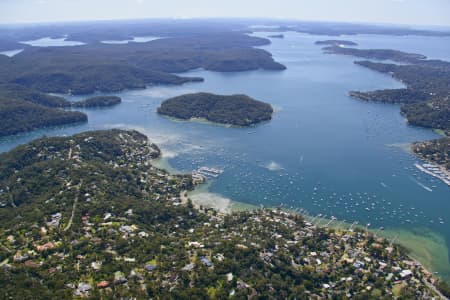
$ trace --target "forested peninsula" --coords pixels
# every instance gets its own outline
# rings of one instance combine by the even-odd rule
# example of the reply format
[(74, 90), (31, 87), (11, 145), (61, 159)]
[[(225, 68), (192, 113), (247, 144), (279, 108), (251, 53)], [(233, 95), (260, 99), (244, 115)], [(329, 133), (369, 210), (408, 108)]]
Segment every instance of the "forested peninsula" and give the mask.
[(3, 297), (14, 299), (130, 299), (224, 299), (232, 296), (237, 299), (259, 298), (272, 299), (350, 297), (387, 299), (401, 295), (406, 298), (430, 299), (435, 293), (430, 287), (431, 276), (420, 265), (409, 259), (402, 248), (363, 230), (336, 230), (319, 227), (304, 220), (301, 216), (274, 209), (238, 212), (225, 215), (211, 209), (197, 209), (184, 193), (193, 188), (191, 175), (172, 175), (151, 165), (152, 161), (160, 155), (160, 149), (137, 131), (110, 130), (83, 133), (66, 137), (41, 138), (0, 155), (0, 261), (0, 282)]
[(321, 48), (325, 53), (332, 54), (337, 54), (346, 55), (364, 58), (368, 59), (383, 60), (390, 60), (400, 62), (414, 63), (420, 60), (426, 59), (426, 56), (419, 54), (413, 53), (409, 53), (395, 50), (387, 49), (362, 49), (343, 47), (338, 46), (333, 43), (332, 46)]
[(15, 83), (44, 92), (79, 94), (90, 94), (97, 91), (104, 92), (117, 92), (125, 89), (144, 88), (148, 85), (163, 84), (182, 84), (187, 82), (204, 80), (202, 78), (182, 76), (173, 74), (200, 68), (213, 71), (229, 72), (261, 69), (270, 70), (284, 70), (285, 66), (275, 62), (270, 53), (262, 49), (258, 49), (253, 47), (270, 44), (270, 40), (237, 33), (220, 32), (216, 35), (202, 34), (197, 33), (190, 36), (164, 38), (145, 43), (110, 44), (94, 43), (71, 47), (27, 47), (20, 53), (11, 58), (0, 55), (0, 83)]
[(247, 126), (254, 125), (261, 122), (270, 120), (274, 109), (268, 104), (254, 99), (245, 95), (219, 95), (208, 93), (195, 93), (193, 94), (187, 94), (168, 99), (162, 102), (157, 111), (160, 114), (180, 119), (188, 120), (193, 118), (204, 119), (216, 123), (240, 126)]
[(71, 103), (73, 107), (93, 108), (108, 107), (116, 105), (121, 103), (121, 98), (117, 96), (95, 96), (97, 97), (92, 97), (79, 101)]
[(11, 84), (0, 85), (0, 136), (5, 136), (25, 132), (44, 127), (71, 124), (87, 121), (87, 115), (81, 112), (63, 110), (63, 108), (70, 107), (71, 103), (63, 98), (46, 94), (41, 92), (18, 85)]
[(412, 150), (422, 158), (450, 170), (450, 62), (439, 60), (432, 60), (421, 54), (409, 53), (394, 50), (378, 49), (360, 49), (336, 47), (326, 47), (322, 49), (327, 53), (341, 54), (380, 60), (390, 60), (405, 63), (401, 65), (397, 64), (368, 61), (356, 61), (355, 64), (379, 72), (389, 75), (405, 84), (407, 88), (399, 89), (388, 89), (365, 92), (361, 91), (350, 91), (348, 95), (362, 100), (401, 104), (401, 112), (411, 125), (437, 129), (444, 133), (445, 137), (434, 141), (414, 143)]

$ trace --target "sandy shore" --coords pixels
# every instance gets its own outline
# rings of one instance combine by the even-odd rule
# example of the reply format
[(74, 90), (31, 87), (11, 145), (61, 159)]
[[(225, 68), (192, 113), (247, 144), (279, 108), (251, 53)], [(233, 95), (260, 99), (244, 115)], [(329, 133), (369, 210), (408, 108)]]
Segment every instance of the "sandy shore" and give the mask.
[(234, 211), (238, 211), (256, 209), (257, 207), (253, 205), (234, 201), (221, 195), (215, 193), (211, 193), (209, 190), (212, 182), (208, 181), (207, 183), (197, 186), (194, 191), (188, 192), (188, 196), (191, 200), (195, 207), (199, 207), (212, 208), (222, 213), (230, 213)]
[[(380, 231), (375, 229), (368, 229), (372, 232), (377, 232), (377, 235), (391, 240), (395, 238), (397, 243), (405, 247), (410, 251), (409, 256), (413, 259), (418, 261), (422, 264), (424, 268), (433, 272), (438, 272), (438, 275), (445, 280), (449, 280), (450, 263), (448, 257), (448, 249), (444, 237), (426, 228), (411, 228), (410, 230), (403, 228), (393, 228)], [(257, 209), (258, 207), (234, 201), (230, 199), (208, 191), (208, 185), (204, 185), (194, 192), (189, 193), (189, 197), (192, 201), (195, 207), (200, 207), (213, 208), (222, 213), (229, 213), (237, 211)], [(314, 219), (314, 225), (323, 226), (329, 223), (331, 228), (342, 230), (348, 230), (351, 224), (337, 220), (330, 222), (330, 219), (316, 218), (309, 216), (305, 216), (306, 220)], [(364, 226), (358, 225), (356, 227), (364, 229)]]
[(159, 169), (162, 169), (173, 175), (184, 174), (184, 173), (172, 167), (166, 158), (163, 155), (151, 161), (152, 166), (153, 166)]
[(218, 211), (222, 213), (231, 213), (232, 209), (231, 200), (227, 198), (221, 196), (217, 194), (204, 192), (200, 193), (193, 194), (189, 196), (193, 203), (196, 208), (201, 206), (207, 208), (213, 208)]

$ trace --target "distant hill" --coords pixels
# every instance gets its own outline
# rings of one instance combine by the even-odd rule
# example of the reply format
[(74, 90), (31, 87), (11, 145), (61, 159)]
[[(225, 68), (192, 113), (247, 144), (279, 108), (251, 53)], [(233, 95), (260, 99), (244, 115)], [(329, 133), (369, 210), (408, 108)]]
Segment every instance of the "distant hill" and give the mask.
[(0, 84), (0, 96), (4, 98), (15, 99), (20, 99), (31, 102), (37, 104), (49, 107), (60, 107), (58, 108), (66, 107), (70, 107), (71, 103), (62, 97), (50, 95), (21, 85), (8, 83), (9, 84)]
[(284, 37), (284, 35), (282, 34), (275, 34), (271, 35), (268, 35), (269, 38), (274, 38), (283, 39)]
[(241, 33), (233, 33), (223, 32), (216, 35), (198, 35), (164, 38), (145, 43), (130, 43), (118, 45), (113, 44), (95, 43), (71, 47), (26, 47), (25, 50), (11, 58), (0, 55), (0, 83), (15, 83), (44, 92), (55, 93), (90, 94), (96, 91), (107, 92), (117, 92), (125, 89), (144, 88), (148, 85), (159, 84), (182, 84), (188, 82), (204, 80), (197, 77), (187, 77), (175, 74), (199, 68), (213, 71), (228, 72), (263, 69), (268, 70), (284, 70), (285, 66), (275, 61), (269, 52), (253, 47), (270, 44), (270, 40), (246, 35)]
[(426, 56), (420, 54), (412, 53), (408, 53), (396, 50), (388, 49), (363, 49), (340, 47), (334, 44), (331, 46), (323, 48), (324, 52), (331, 54), (336, 54), (349, 55), (368, 59), (385, 60), (390, 60), (398, 62), (416, 63), (427, 58)]
[(70, 106), (70, 102), (63, 98), (42, 93), (38, 91), (18, 85), (10, 84), (0, 86), (0, 136), (5, 136), (33, 130), (39, 128), (62, 125), (87, 121), (87, 115), (83, 113), (75, 111), (67, 111), (62, 109)]
[(96, 96), (98, 97), (93, 97), (85, 99), (85, 100), (75, 102), (71, 105), (74, 107), (82, 107), (86, 108), (97, 107), (108, 107), (116, 105), (121, 103), (121, 98), (117, 96)]
[(315, 44), (318, 45), (328, 45), (337, 46), (341, 45), (350, 46), (357, 46), (358, 44), (352, 41), (342, 40), (324, 40), (320, 41), (316, 41)]
[(218, 123), (240, 126), (247, 126), (270, 120), (272, 116), (273, 108), (269, 104), (256, 100), (245, 95), (219, 95), (208, 93), (195, 93), (193, 94), (187, 94), (165, 100), (157, 110), (159, 114), (186, 120), (194, 118), (199, 118)]

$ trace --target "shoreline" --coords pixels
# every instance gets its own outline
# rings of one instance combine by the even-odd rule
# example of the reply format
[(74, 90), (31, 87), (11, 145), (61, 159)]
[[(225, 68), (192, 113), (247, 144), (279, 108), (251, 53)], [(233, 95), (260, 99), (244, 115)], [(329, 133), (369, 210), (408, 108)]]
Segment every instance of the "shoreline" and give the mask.
[[(450, 271), (449, 250), (446, 245), (444, 237), (428, 228), (413, 228), (411, 229), (396, 227), (382, 230), (374, 229), (368, 229), (368, 231), (376, 234), (381, 237), (392, 241), (407, 249), (409, 258), (419, 263), (424, 270), (443, 281), (450, 282)], [(209, 192), (210, 183), (208, 183), (188, 193), (188, 197), (197, 209), (201, 206), (205, 208), (212, 208), (223, 214), (229, 214), (238, 211), (252, 210), (259, 209), (257, 206), (241, 203), (214, 193)], [(305, 221), (312, 221), (312, 224), (318, 227), (328, 227), (337, 230), (349, 230), (352, 224), (338, 220), (333, 220), (325, 218), (316, 218), (312, 216), (301, 213), (290, 211), (285, 211), (292, 214), (298, 214), (305, 218)], [(356, 225), (352, 227), (365, 230), (365, 226)]]
[(273, 120), (276, 110), (272, 107), (273, 108), (273, 112), (270, 120), (263, 121), (245, 126), (229, 124), (225, 123), (221, 123), (208, 120), (205, 118), (201, 118), (193, 117), (189, 119), (184, 119), (162, 114), (156, 112), (158, 115), (164, 118), (175, 122), (179, 122), (180, 123), (185, 122), (189, 123), (190, 122), (209, 125), (227, 128), (231, 128), (246, 129), (253, 128), (270, 122)]
[[(404, 247), (409, 251), (408, 256), (413, 260), (417, 261), (431, 274), (438, 272), (436, 276), (440, 279), (450, 283), (450, 262), (448, 258), (449, 250), (444, 238), (439, 234), (427, 228), (403, 228), (390, 228), (377, 232), (377, 235), (384, 238), (395, 240), (396, 243)], [(195, 186), (194, 191), (182, 191), (182, 198), (186, 202), (190, 199), (195, 208), (212, 208), (222, 214), (228, 214), (239, 211), (254, 210), (260, 209), (257, 206), (241, 202), (228, 198), (216, 193), (210, 192), (210, 187), (215, 181), (211, 179), (206, 182)], [(306, 221), (313, 221), (313, 224), (319, 227), (328, 227), (340, 230), (348, 230), (351, 224), (342, 221), (316, 217), (293, 211), (286, 211), (292, 214), (298, 214), (304, 217)], [(163, 169), (172, 174), (183, 174), (171, 166), (167, 158), (163, 155), (152, 161), (152, 166)], [(364, 230), (365, 226), (357, 225), (353, 227), (359, 228)], [(367, 231), (375, 232), (374, 228)]]
[[(415, 167), (422, 172), (438, 179), (450, 187), (450, 172), (444, 166), (428, 160), (414, 152), (412, 147), (414, 143), (407, 143), (403, 144), (389, 144), (385, 146), (392, 147), (396, 147), (405, 151), (417, 159), (422, 161), (414, 164)], [(426, 168), (434, 168), (432, 169), (438, 168), (441, 174), (434, 173), (437, 170), (429, 170)]]
[(195, 189), (186, 193), (188, 197), (196, 208), (200, 208), (200, 206), (207, 208), (211, 208), (221, 213), (228, 214), (233, 212), (257, 209), (257, 206), (240, 202), (235, 201), (229, 198), (224, 197), (219, 194), (210, 192), (209, 189), (213, 182), (210, 180), (206, 182), (195, 187)]
[[(414, 152), (413, 148), (412, 147), (413, 143), (410, 143), (407, 148), (408, 152), (415, 157), (419, 159), (423, 162), (426, 162), (420, 164), (415, 162), (414, 166), (419, 170), (424, 173), (436, 178), (440, 180), (444, 183), (450, 187), (450, 171), (446, 169), (445, 165), (438, 164), (427, 159)], [(439, 170), (443, 175), (435, 173), (434, 170), (430, 170), (427, 168), (438, 168)]]
[(172, 166), (167, 159), (162, 153), (160, 156), (154, 159), (150, 162), (153, 167), (167, 171), (169, 174), (174, 175), (180, 175), (191, 174), (189, 173), (184, 173), (180, 171), (173, 167)]

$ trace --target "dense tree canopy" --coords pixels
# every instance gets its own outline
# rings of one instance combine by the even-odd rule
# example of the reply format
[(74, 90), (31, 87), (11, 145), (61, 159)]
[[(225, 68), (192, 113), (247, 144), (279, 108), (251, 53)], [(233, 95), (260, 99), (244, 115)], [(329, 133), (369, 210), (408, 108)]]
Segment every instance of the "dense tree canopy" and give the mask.
[(95, 96), (97, 97), (92, 97), (79, 101), (72, 103), (73, 108), (74, 107), (83, 107), (87, 108), (94, 107), (107, 107), (116, 105), (121, 103), (121, 98), (117, 96)]
[(231, 95), (229, 96), (206, 93), (195, 93), (193, 94), (186, 94), (163, 101), (157, 111), (161, 114), (181, 119), (202, 118), (212, 122), (242, 126), (247, 126), (270, 120), (273, 112), (272, 107), (268, 104), (251, 98), (245, 95)]
[[(182, 199), (185, 190), (193, 189), (191, 175), (173, 175), (152, 166), (151, 161), (161, 153), (156, 145), (150, 143), (145, 136), (135, 131), (109, 130), (83, 133), (68, 137), (42, 138), (0, 155), (0, 260), (0, 284), (4, 298), (23, 299), (69, 299), (83, 297), (111, 299), (125, 298), (150, 299), (224, 299), (234, 295), (235, 299), (259, 298), (263, 299), (328, 298), (346, 299), (349, 293), (354, 297), (385, 299), (392, 299), (396, 279), (405, 284), (403, 292), (420, 299), (432, 293), (425, 284), (424, 273), (420, 266), (410, 266), (402, 249), (361, 230), (341, 231), (317, 227), (307, 222), (300, 216), (276, 210), (240, 211), (225, 216), (212, 210), (194, 208), (189, 199)], [(413, 272), (410, 277), (402, 278), (396, 270), (409, 267)], [(384, 278), (391, 272), (396, 274), (389, 280)]]
[(0, 57), (0, 83), (16, 83), (45, 92), (81, 94), (88, 94), (96, 91), (109, 92), (115, 92), (129, 88), (143, 88), (147, 85), (154, 84), (180, 84), (191, 81), (198, 81), (203, 79), (178, 76), (170, 73), (177, 72), (183, 72), (198, 68), (202, 68), (214, 71), (242, 71), (259, 69), (276, 70), (284, 70), (284, 66), (274, 61), (271, 55), (265, 50), (252, 48), (269, 43), (269, 40), (245, 35), (238, 33), (222, 33), (218, 35), (202, 35), (183, 37), (164, 38), (145, 43), (111, 44), (96, 43), (71, 47), (26, 47), (24, 51), (11, 58), (5, 57)]
[(83, 113), (75, 111), (68, 111), (61, 109), (72, 104), (64, 98), (50, 95), (16, 84), (5, 84), (0, 86), (0, 136), (10, 135), (30, 131), (34, 129), (51, 126), (70, 124), (87, 121), (87, 115)]

